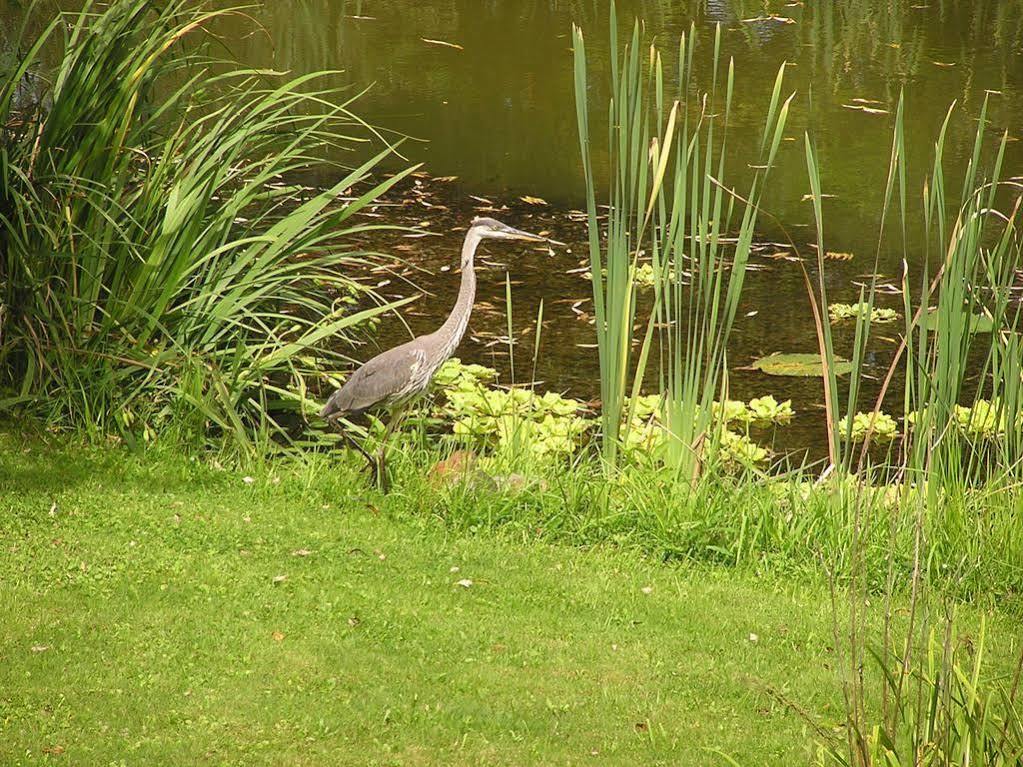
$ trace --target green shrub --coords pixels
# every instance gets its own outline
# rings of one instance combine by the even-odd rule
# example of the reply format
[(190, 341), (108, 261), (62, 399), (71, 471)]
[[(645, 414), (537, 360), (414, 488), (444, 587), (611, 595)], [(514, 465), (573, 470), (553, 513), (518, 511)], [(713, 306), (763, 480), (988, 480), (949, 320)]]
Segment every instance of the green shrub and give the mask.
[[(313, 168), (323, 171), (336, 149), (366, 146), (368, 129), (349, 109), (352, 97), (320, 88), (317, 74), (290, 79), (206, 58), (208, 27), (230, 11), (212, 10), (201, 0), (117, 0), (101, 7), (87, 2), (80, 14), (56, 16), (36, 40), (24, 43), (25, 54), (4, 72), (0, 87), (0, 119), (5, 127), (0, 155), (0, 298), (4, 318), (0, 344), (0, 383), (4, 406), (22, 405), (54, 424), (148, 438), (173, 431), (193, 441), (224, 440), (253, 453), (283, 433), (281, 412), (299, 410), (315, 369), (344, 336), (381, 309), (354, 311), (357, 288), (345, 276), (346, 266), (361, 256), (344, 244), (349, 235), (372, 227), (353, 217), (398, 177), (371, 182), (371, 171), (390, 149), (386, 147), (351, 169), (333, 165), (336, 181), (327, 189), (311, 189), (294, 181)], [(51, 84), (37, 106), (16, 108), (13, 96), (28, 71), (43, 70)], [(59, 42), (56, 64), (43, 66), (40, 53)]]

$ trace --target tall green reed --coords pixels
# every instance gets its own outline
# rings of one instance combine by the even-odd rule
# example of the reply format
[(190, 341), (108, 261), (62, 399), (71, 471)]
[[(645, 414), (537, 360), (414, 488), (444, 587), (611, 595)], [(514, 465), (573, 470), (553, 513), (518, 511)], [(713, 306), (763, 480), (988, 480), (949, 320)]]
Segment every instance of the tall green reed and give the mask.
[[(760, 161), (748, 191), (742, 197), (724, 183), (727, 129), (733, 95), (734, 66), (721, 64), (721, 29), (716, 30), (710, 88), (700, 89), (693, 75), (694, 27), (680, 38), (676, 82), (666, 77), (661, 52), (652, 44), (646, 57), (639, 22), (619, 56), (615, 7), (611, 4), (611, 61), (607, 148), (609, 178), (596, 177), (590, 131), (590, 98), (583, 30), (573, 30), (576, 108), (587, 197), (589, 248), (601, 381), (603, 458), (612, 466), (618, 459), (620, 444), (631, 421), (629, 407), (641, 390), (652, 354), (657, 355), (666, 424), (671, 434), (667, 462), (680, 476), (693, 477), (700, 473), (707, 446), (716, 438), (711, 420), (711, 402), (727, 388), (727, 345), (739, 302), (765, 182), (782, 137), (791, 98), (781, 101), (783, 67), (779, 70), (765, 120)], [(637, 329), (636, 267), (641, 258), (649, 257), (656, 275), (653, 304), (644, 328)], [(607, 218), (599, 214), (597, 188), (607, 183)], [(734, 220), (737, 231), (733, 240), (729, 236)]]
[[(354, 310), (356, 291), (345, 272), (365, 256), (349, 243), (353, 235), (378, 227), (357, 218), (358, 213), (405, 174), (375, 180), (372, 172), (392, 147), (372, 148), (377, 136), (351, 110), (354, 95), (320, 87), (320, 73), (290, 78), (210, 59), (210, 27), (227, 14), (243, 15), (242, 9), (218, 10), (199, 0), (117, 1), (107, 4), (86, 3), (79, 13), (55, 16), (0, 81), (0, 118), (4, 127), (0, 200), (0, 302), (6, 319), (0, 341), (0, 379), (7, 408), (20, 403), (56, 423), (131, 436), (178, 430), (190, 440), (224, 439), (247, 452), (261, 451), (285, 433), (279, 414), (302, 409), (307, 385), (323, 362), (338, 356), (326, 348), (383, 309)], [(35, 71), (50, 82), (43, 100), (29, 108), (14, 103), (25, 73)], [(308, 188), (301, 179), (328, 170), (336, 179), (326, 188)], [(343, 152), (363, 158), (347, 168), (329, 160)], [(55, 65), (40, 59), (54, 44), (59, 50)]]
[[(1003, 534), (989, 528), (992, 514), (1017, 502), (1022, 422), (1019, 395), (1023, 372), (1019, 341), (1020, 307), (1012, 298), (1013, 282), (1023, 249), (1016, 226), (1020, 210), (1020, 190), (1000, 179), (1007, 137), (985, 152), (987, 101), (982, 106), (972, 153), (957, 201), (949, 203), (943, 167), (945, 137), (955, 109), (951, 107), (935, 142), (933, 163), (922, 184), (923, 230), (917, 236), (926, 253), (918, 277), (908, 269), (908, 192), (902, 99), (894, 117), (892, 150), (878, 236), (878, 254), (885, 246), (892, 205), (900, 223), (904, 270), (901, 288), (906, 326), (871, 408), (876, 414), (888, 398), (898, 399), (904, 426), (899, 446), (875, 463), (870, 452), (871, 434), (854, 450), (850, 430), (841, 431), (835, 347), (828, 325), (818, 320), (818, 340), (825, 363), (825, 397), (832, 468), (856, 480), (843, 485), (837, 501), (852, 521), (848, 542), (847, 658), (845, 681), (847, 726), (845, 746), (829, 750), (828, 763), (867, 765), (1017, 764), (1020, 757), (1019, 716), (1012, 693), (1001, 699), (978, 686), (983, 651), (977, 653), (972, 672), (961, 669), (960, 649), (948, 638), (938, 643), (934, 583), (964, 584), (975, 581), (981, 559), (992, 557), (1012, 563)], [(888, 520), (890, 541), (882, 648), (872, 648), (864, 628), (870, 608), (870, 582), (877, 580), (868, 563), (871, 534), (879, 519)], [(806, 157), (817, 227), (817, 285), (807, 276), (807, 290), (813, 311), (827, 304), (819, 166), (810, 136), (806, 138)], [(868, 371), (863, 361), (871, 330), (868, 310), (857, 326), (845, 411), (848, 416), (861, 404), (859, 382)], [(907, 522), (913, 524), (908, 616), (897, 621), (893, 598), (904, 591), (893, 545)], [(896, 481), (897, 504), (894, 510), (877, 503), (868, 483), (878, 472)], [(871, 654), (876, 654), (883, 676), (881, 712), (869, 708), (869, 683), (865, 673)], [(877, 285), (876, 275), (860, 297), (872, 309)], [(902, 392), (894, 390), (898, 371), (902, 374)]]

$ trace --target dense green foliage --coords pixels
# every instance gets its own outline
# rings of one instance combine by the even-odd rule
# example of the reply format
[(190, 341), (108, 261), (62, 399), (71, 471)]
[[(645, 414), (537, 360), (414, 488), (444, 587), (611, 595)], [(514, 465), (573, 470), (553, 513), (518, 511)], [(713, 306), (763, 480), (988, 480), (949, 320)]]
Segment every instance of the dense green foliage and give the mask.
[[(53, 423), (134, 437), (183, 433), (189, 442), (226, 439), (242, 450), (259, 451), (281, 435), (280, 412), (299, 409), (307, 380), (327, 355), (323, 342), (352, 330), (377, 310), (356, 313), (347, 267), (360, 256), (345, 239), (372, 226), (358, 221), (357, 213), (396, 179), (366, 184), (387, 147), (348, 170), (328, 161), (338, 151), (367, 145), (371, 133), (349, 109), (352, 96), (318, 88), (316, 73), (282, 81), (277, 75), (208, 59), (209, 30), (226, 12), (210, 10), (202, 0), (174, 0), (168, 3), (119, 0), (108, 5), (86, 4), (79, 14), (59, 15), (10, 62), (0, 81), (0, 123), (4, 126), (0, 169), (0, 375), (4, 406), (20, 405)], [(299, 181), (312, 169), (335, 178), (325, 190), (306, 188)], [(45, 22), (39, 5), (26, 23)]]

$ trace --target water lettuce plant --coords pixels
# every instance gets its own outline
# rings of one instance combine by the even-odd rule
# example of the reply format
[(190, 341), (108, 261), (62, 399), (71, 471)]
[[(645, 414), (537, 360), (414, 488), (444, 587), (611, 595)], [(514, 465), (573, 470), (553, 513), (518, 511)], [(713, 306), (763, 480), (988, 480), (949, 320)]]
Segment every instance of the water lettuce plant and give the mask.
[[(554, 392), (539, 393), (529, 388), (497, 386), (498, 372), (486, 366), (464, 363), (458, 358), (451, 358), (441, 367), (433, 382), (433, 403), (428, 406), (436, 424), (450, 424), (453, 435), (460, 442), (477, 449), (509, 453), (526, 453), (543, 458), (563, 458), (573, 455), (586, 445), (593, 433), (597, 421), (587, 414), (582, 403)], [(769, 457), (769, 451), (752, 440), (748, 434), (727, 429), (729, 425), (784, 425), (791, 420), (793, 413), (790, 400), (780, 403), (771, 395), (751, 399), (749, 403), (728, 400), (723, 406), (716, 401), (712, 403), (712, 421), (722, 428), (720, 443), (711, 452), (725, 464), (745, 466), (761, 463)], [(657, 465), (665, 463), (669, 434), (663, 417), (664, 405), (661, 395), (637, 395), (628, 405), (633, 421), (623, 432), (626, 436), (622, 447), (632, 464)]]
[(528, 388), (498, 388), (493, 385), (498, 376), (497, 370), (479, 365), (465, 365), (456, 357), (444, 363), (432, 383), (436, 396), (433, 415), (452, 424), (452, 432), (457, 439), (476, 448), (491, 448), (499, 451), (518, 452), (525, 451), (541, 458), (567, 457), (577, 451), (593, 422), (582, 415), (582, 403), (553, 392), (538, 393)]
[(898, 319), (899, 315), (895, 310), (886, 308), (872, 307), (865, 303), (846, 304), (840, 303), (833, 303), (828, 306), (828, 312), (832, 322), (836, 322), (851, 319), (855, 319), (861, 316), (868, 316), (873, 323), (882, 323), (893, 322)]
[(853, 443), (862, 443), (866, 438), (868, 433), (872, 433), (872, 438), (878, 442), (891, 441), (898, 435), (898, 425), (894, 418), (888, 414), (880, 411), (875, 411), (870, 413), (860, 412), (855, 413), (850, 424), (848, 416), (844, 416), (839, 422), (840, 433), (847, 434)]

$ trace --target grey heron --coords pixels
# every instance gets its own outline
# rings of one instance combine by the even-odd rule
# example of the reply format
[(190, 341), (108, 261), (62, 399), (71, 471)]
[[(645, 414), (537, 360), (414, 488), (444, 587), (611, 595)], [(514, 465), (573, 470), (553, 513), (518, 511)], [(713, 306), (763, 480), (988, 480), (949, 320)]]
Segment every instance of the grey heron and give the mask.
[(461, 251), (461, 280), (457, 300), (451, 312), (439, 329), (383, 352), (368, 361), (356, 370), (341, 387), (330, 396), (320, 414), (331, 423), (342, 417), (355, 415), (368, 411), (387, 411), (388, 421), (377, 456), (372, 456), (342, 429), (342, 436), (365, 457), (374, 478), (385, 492), (389, 489), (385, 464), (387, 441), (399, 424), (409, 405), (426, 390), (433, 376), (443, 363), (452, 356), (466, 330), (475, 299), (476, 281), (474, 258), (479, 243), (485, 239), (543, 241), (547, 238), (516, 229), (491, 218), (475, 218), (466, 234)]

